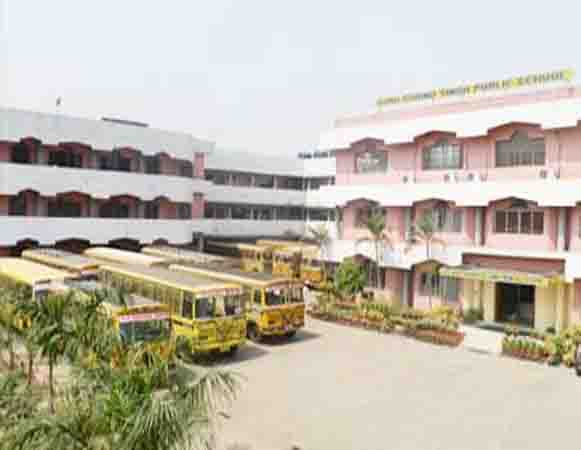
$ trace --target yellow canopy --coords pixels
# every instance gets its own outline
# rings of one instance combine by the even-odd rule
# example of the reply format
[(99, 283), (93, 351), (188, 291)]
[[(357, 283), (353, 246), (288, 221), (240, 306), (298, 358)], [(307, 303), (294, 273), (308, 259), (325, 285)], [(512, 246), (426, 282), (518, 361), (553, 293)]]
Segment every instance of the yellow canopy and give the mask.
[(561, 279), (559, 275), (554, 273), (549, 274), (499, 270), (491, 268), (487, 268), (472, 266), (459, 266), (457, 267), (442, 267), (439, 271), (440, 275), (455, 278), (471, 280), (476, 280), (514, 284), (521, 284), (542, 287), (547, 287), (552, 283), (557, 282)]
[(148, 255), (141, 253), (126, 251), (112, 248), (102, 247), (96, 247), (85, 250), (84, 255), (101, 260), (118, 263), (148, 266), (148, 267), (168, 264), (171, 260), (168, 258), (164, 258)]

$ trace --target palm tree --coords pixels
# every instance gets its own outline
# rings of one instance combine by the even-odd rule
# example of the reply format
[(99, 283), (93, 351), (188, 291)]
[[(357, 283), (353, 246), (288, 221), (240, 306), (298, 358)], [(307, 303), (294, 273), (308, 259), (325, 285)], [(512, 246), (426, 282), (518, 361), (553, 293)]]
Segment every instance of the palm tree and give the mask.
[(326, 280), (326, 273), (325, 256), (324, 256), (328, 243), (329, 245), (330, 239), (329, 231), (327, 226), (321, 224), (315, 227), (309, 226), (307, 231), (310, 233), (311, 237), (318, 249), (318, 252), (322, 261), (323, 275), (323, 280)]
[(2, 338), (0, 342), (0, 345), (8, 350), (8, 369), (13, 371), (16, 367), (16, 359), (15, 342), (18, 332), (16, 307), (14, 301), (14, 297), (9, 290), (3, 290), (0, 294), (0, 329), (2, 332)]
[(54, 382), (54, 367), (63, 356), (68, 353), (76, 338), (74, 320), (73, 308), (76, 302), (74, 293), (69, 293), (65, 295), (49, 295), (45, 300), (29, 302), (26, 310), (33, 325), (34, 335), (34, 340), (38, 347), (42, 356), (48, 358), (49, 372), (49, 403), (51, 412), (55, 413), (54, 400), (55, 395)]
[(408, 247), (413, 245), (419, 241), (425, 244), (426, 254), (426, 259), (431, 259), (431, 250), (433, 244), (438, 244), (444, 249), (446, 245), (445, 241), (437, 236), (438, 229), (432, 215), (428, 213), (423, 215), (421, 219), (413, 225), (410, 231), (410, 237), (408, 243)]
[(358, 244), (362, 242), (373, 242), (375, 253), (376, 284), (376, 288), (380, 288), (380, 273), (381, 251), (384, 246), (391, 248), (394, 246), (394, 241), (391, 229), (386, 229), (385, 216), (379, 213), (375, 213), (369, 217), (366, 223), (366, 228), (371, 237), (362, 238), (357, 240)]

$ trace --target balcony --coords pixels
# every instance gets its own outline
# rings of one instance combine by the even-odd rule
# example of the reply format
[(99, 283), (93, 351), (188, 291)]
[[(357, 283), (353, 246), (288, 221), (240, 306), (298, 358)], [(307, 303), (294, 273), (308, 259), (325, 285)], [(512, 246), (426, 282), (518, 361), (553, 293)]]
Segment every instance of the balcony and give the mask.
[(122, 238), (134, 239), (144, 243), (148, 243), (161, 238), (173, 243), (184, 243), (191, 242), (192, 236), (192, 220), (162, 220), (128, 219), (80, 218), (17, 217), (1, 217), (0, 246), (13, 246), (18, 240), (30, 239), (38, 241), (40, 245), (50, 245), (60, 240), (72, 238), (86, 239), (92, 243), (106, 243), (111, 240)]
[(282, 236), (290, 232), (301, 237), (305, 232), (305, 223), (302, 221), (291, 221), (247, 220), (225, 219), (200, 219), (194, 221), (193, 228), (193, 232), (200, 232), (210, 236), (229, 237), (244, 237), (267, 236)]
[(306, 192), (297, 190), (273, 189), (241, 186), (217, 185), (211, 184), (206, 191), (206, 200), (209, 202), (226, 203), (270, 205), (277, 206), (286, 206), (290, 205), (303, 206), (306, 201)]
[(94, 170), (35, 165), (30, 165), (3, 163), (0, 166), (0, 194), (7, 195), (14, 195), (25, 190), (34, 190), (45, 196), (53, 196), (60, 193), (75, 191), (88, 194), (94, 197), (105, 198), (118, 195), (129, 194), (146, 201), (161, 197), (165, 197), (174, 202), (192, 202), (193, 192), (205, 192), (210, 184), (206, 180), (171, 176)]

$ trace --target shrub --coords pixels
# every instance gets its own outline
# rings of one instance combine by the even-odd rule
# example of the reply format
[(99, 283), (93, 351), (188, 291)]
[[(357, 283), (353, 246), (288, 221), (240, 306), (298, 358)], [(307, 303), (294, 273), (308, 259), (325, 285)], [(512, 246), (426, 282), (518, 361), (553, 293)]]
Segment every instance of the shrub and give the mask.
[(463, 313), (463, 321), (468, 324), (472, 324), (477, 322), (483, 320), (484, 317), (483, 310), (479, 308), (475, 308), (471, 307), (467, 311)]

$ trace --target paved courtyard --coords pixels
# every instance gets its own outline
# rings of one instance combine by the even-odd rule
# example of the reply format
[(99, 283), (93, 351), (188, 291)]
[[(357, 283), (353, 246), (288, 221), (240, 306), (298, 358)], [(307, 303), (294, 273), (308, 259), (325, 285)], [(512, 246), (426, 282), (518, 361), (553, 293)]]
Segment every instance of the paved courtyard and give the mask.
[(233, 361), (221, 366), (240, 372), (246, 379), (242, 390), (219, 434), (224, 449), (237, 442), (236, 450), (290, 450), (294, 444), (303, 450), (389, 450), (418, 449), (423, 450), (522, 449), (577, 448), (581, 414), (581, 382), (572, 371), (546, 367), (461, 349), (441, 348), (397, 336), (388, 336), (311, 320), (292, 343), (249, 344)]

